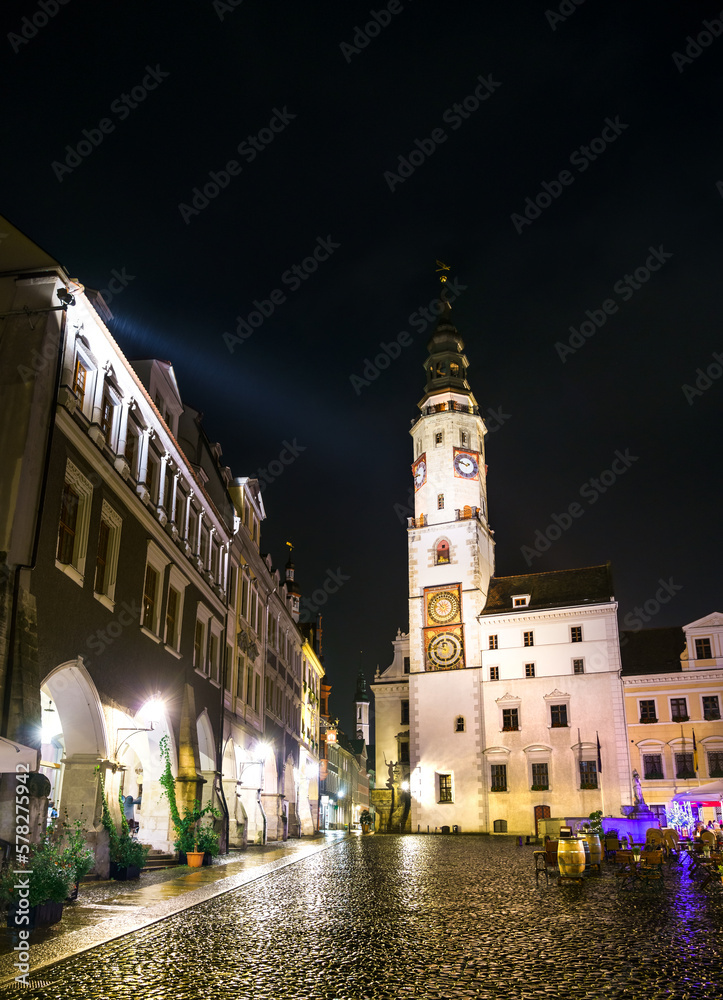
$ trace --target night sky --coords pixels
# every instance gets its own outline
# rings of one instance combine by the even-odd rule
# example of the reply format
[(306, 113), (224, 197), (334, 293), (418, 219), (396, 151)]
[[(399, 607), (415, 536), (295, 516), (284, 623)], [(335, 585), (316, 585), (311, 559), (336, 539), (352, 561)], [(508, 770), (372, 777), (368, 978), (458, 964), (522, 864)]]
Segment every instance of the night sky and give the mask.
[[(411, 316), (437, 296), (436, 258), (447, 263), (460, 291), (452, 315), (465, 340), (473, 391), (488, 422), (489, 505), (500, 575), (612, 562), (621, 623), (647, 601), (651, 626), (683, 624), (720, 609), (721, 407), (723, 400), (723, 336), (720, 331), (720, 237), (723, 220), (723, 23), (702, 24), (722, 13), (718, 3), (468, 3), (401, 0), (390, 3), (128, 2), (44, 1), (3, 5), (3, 213), (87, 286), (107, 290), (116, 272), (112, 330), (129, 359), (157, 357), (172, 361), (184, 400), (203, 411), (205, 428), (236, 476), (267, 475), (261, 546), (283, 568), (290, 540), (303, 594), (343, 582), (323, 607), (325, 667), (333, 688), (331, 708), (350, 729), (355, 673), (388, 666), (396, 628), (407, 630), (406, 523), (412, 482), (410, 425), (422, 393), (429, 325)], [(584, 511), (543, 554), (532, 548), (548, 527), (576, 501)], [(629, 457), (600, 486), (590, 483), (611, 468), (617, 451)], [(278, 472), (286, 441), (297, 454), (293, 462)], [(657, 604), (662, 579), (668, 584), (668, 601)]]

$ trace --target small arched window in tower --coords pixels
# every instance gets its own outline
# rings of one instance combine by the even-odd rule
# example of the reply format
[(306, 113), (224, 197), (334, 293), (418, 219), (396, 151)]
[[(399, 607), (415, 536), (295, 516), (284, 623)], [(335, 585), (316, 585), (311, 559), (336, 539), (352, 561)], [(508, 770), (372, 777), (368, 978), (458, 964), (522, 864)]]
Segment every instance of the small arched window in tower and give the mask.
[(460, 716), (456, 718), (455, 725), (455, 732), (460, 733), (465, 731), (465, 721), (464, 717)]
[(440, 493), (437, 498), (437, 503), (439, 511), (440, 510), (444, 509), (444, 494)]
[(448, 564), (450, 561), (450, 557), (449, 542), (445, 539), (443, 539), (438, 542), (436, 549), (436, 556), (435, 560), (436, 564)]
[(450, 362), (450, 376), (456, 378), (460, 378), (460, 368), (458, 364), (454, 362)]

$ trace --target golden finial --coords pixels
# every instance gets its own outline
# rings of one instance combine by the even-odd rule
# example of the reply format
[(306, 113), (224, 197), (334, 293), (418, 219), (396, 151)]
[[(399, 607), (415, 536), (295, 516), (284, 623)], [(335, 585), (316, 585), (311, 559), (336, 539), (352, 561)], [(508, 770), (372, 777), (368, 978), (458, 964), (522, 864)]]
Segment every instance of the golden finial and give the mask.
[[(450, 270), (450, 267), (439, 260), (436, 260), (437, 267), (436, 271), (437, 273), (442, 272), (446, 272)], [(443, 285), (447, 280), (447, 274), (443, 273), (440, 276), (440, 281)]]

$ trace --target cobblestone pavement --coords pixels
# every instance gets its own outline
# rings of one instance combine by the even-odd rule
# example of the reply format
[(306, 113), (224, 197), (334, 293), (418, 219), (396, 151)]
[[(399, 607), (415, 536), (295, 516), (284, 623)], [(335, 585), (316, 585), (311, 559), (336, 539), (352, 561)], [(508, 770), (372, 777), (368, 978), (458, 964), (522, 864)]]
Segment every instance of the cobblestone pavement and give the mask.
[(582, 885), (534, 884), (532, 847), (518, 847), (515, 838), (432, 836), (381, 837), (349, 838), (229, 892), (125, 937), (40, 971), (41, 983), (21, 992), (38, 1000), (141, 998), (148, 1000), (231, 1000), (323, 1000), (492, 998), (499, 1000), (538, 998), (632, 998), (636, 1000), (721, 998), (723, 974), (723, 893), (702, 891), (685, 863), (680, 870), (666, 870), (663, 890), (618, 890), (612, 866), (604, 866), (603, 876), (586, 878)]

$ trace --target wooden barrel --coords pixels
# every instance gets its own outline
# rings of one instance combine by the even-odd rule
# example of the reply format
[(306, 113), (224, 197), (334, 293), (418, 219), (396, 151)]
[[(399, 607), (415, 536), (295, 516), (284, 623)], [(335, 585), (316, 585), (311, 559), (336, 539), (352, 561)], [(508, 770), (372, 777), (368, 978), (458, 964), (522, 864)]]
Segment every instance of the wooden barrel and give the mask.
[(585, 834), (585, 839), (589, 847), (590, 857), (589, 864), (593, 866), (599, 866), (602, 861), (603, 852), (599, 836), (598, 834), (590, 832)]
[(558, 846), (558, 864), (561, 876), (571, 878), (582, 878), (585, 868), (585, 854), (584, 841), (580, 841), (576, 839), (560, 839)]

